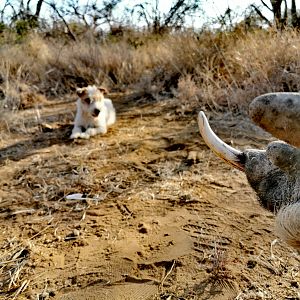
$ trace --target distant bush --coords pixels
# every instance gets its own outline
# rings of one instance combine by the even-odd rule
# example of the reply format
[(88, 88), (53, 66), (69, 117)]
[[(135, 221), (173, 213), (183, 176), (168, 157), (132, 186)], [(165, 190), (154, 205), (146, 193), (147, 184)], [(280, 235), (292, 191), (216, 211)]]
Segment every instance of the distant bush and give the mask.
[[(245, 110), (252, 98), (264, 92), (279, 91), (300, 91), (300, 52), (300, 37), (296, 31), (289, 30), (280, 32), (260, 30), (249, 32), (216, 32), (206, 31), (198, 33), (192, 31), (174, 32), (160, 36), (132, 30), (124, 30), (121, 35), (104, 35), (100, 38), (90, 33), (83, 34), (76, 42), (40, 34), (29, 34), (22, 41), (8, 46), (2, 43), (0, 50), (1, 59), (0, 64), (0, 89), (5, 96), (6, 107), (22, 107), (17, 86), (24, 85), (33, 86), (36, 93), (45, 95), (49, 99), (71, 93), (76, 87), (88, 84), (104, 84), (112, 90), (134, 90), (162, 97), (177, 97), (190, 106), (204, 105), (216, 109)], [(6, 103), (13, 101), (15, 105)]]
[(28, 16), (28, 18), (24, 19), (20, 19), (15, 21), (14, 24), (14, 29), (16, 32), (18, 36), (23, 37), (25, 36), (34, 29), (39, 27), (38, 19), (33, 16)]
[(0, 34), (4, 32), (5, 29), (6, 31), (7, 26), (2, 22), (0, 22)]

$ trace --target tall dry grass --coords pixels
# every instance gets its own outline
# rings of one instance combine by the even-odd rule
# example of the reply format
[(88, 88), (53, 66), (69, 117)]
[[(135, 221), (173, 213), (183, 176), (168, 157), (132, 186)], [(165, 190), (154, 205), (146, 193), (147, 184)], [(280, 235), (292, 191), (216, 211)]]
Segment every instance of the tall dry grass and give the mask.
[(42, 96), (48, 99), (62, 96), (81, 86), (92, 83), (103, 84), (113, 90), (134, 90), (178, 97), (186, 104), (205, 105), (215, 109), (245, 109), (252, 98), (264, 92), (279, 91), (299, 91), (299, 62), (300, 36), (296, 31), (273, 32), (260, 30), (246, 33), (218, 33), (206, 32), (199, 34), (192, 32), (176, 33), (159, 37), (143, 34), (122, 37), (115, 39), (99, 40), (89, 37), (83, 38), (77, 42), (68, 42), (58, 39), (47, 39), (35, 34), (30, 35), (21, 43), (2, 44), (0, 50), (0, 96), (2, 107), (13, 109), (30, 106), (29, 100), (40, 102)]

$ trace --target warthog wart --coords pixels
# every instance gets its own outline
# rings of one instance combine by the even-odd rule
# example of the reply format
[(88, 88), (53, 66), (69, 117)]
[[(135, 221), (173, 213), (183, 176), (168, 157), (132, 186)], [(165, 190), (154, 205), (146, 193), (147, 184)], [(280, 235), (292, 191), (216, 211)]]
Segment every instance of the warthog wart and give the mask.
[[(291, 93), (275, 93), (263, 95), (254, 99), (250, 106), (250, 114), (255, 122), (275, 136), (290, 142), (291, 144), (281, 141), (275, 141), (268, 144), (266, 150), (256, 150), (252, 149), (240, 151), (226, 144), (212, 131), (205, 115), (201, 110), (198, 116), (198, 123), (201, 135), (206, 143), (218, 156), (231, 165), (245, 173), (249, 183), (258, 196), (259, 201), (264, 208), (272, 212), (276, 215), (275, 226), (275, 231), (279, 237), (295, 248), (300, 250), (300, 149), (296, 147), (300, 145), (300, 128), (299, 124), (300, 108), (300, 95)], [(285, 130), (284, 126), (289, 129)]]

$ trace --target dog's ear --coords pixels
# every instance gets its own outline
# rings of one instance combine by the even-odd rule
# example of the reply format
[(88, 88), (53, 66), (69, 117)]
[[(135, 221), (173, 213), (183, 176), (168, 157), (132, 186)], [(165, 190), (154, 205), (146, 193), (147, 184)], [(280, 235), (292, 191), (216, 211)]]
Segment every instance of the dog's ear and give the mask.
[(77, 88), (76, 92), (77, 94), (80, 98), (84, 98), (87, 94), (87, 89), (85, 88)]
[(105, 95), (108, 94), (108, 90), (106, 88), (102, 87), (98, 87), (98, 90)]

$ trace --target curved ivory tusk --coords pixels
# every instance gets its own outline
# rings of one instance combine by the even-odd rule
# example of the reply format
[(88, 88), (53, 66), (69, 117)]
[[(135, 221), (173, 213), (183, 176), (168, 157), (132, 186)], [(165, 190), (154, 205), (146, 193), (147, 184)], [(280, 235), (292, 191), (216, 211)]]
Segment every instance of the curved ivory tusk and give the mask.
[(244, 153), (240, 151), (235, 149), (222, 141), (212, 130), (205, 115), (203, 111), (200, 111), (198, 115), (198, 124), (200, 132), (205, 142), (212, 151), (218, 156), (226, 162), (231, 165), (240, 170), (244, 171), (245, 168), (244, 163)]

